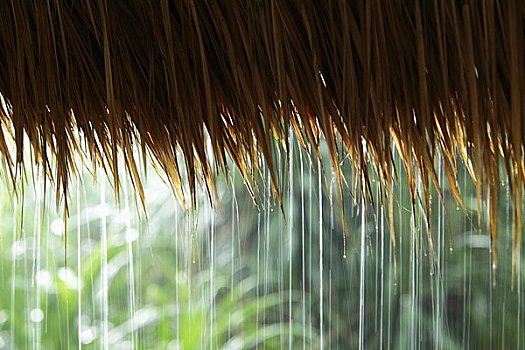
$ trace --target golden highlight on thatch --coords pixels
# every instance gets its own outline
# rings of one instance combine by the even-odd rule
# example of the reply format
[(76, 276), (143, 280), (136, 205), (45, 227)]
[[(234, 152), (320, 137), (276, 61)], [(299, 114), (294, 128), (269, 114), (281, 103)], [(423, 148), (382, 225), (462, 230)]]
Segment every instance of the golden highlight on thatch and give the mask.
[[(515, 253), (521, 245), (525, 94), (525, 6), (522, 0), (359, 1), (278, 1), (264, 0), (236, 1), (79, 1), (1, 1), (0, 6), (0, 92), (2, 96), (0, 150), (12, 168), (23, 161), (23, 141), (26, 134), (35, 156), (35, 161), (56, 178), (58, 192), (65, 192), (70, 176), (75, 173), (75, 154), (87, 149), (87, 157), (114, 175), (115, 187), (119, 189), (118, 158), (122, 157), (136, 188), (141, 191), (140, 177), (133, 151), (135, 143), (158, 162), (179, 195), (184, 201), (177, 151), (183, 154), (192, 194), (200, 171), (211, 186), (216, 168), (224, 168), (229, 155), (250, 185), (262, 159), (273, 165), (272, 143), (276, 139), (286, 140), (291, 126), (299, 140), (317, 153), (320, 137), (326, 139), (335, 173), (339, 174), (338, 138), (367, 185), (366, 157), (372, 158), (387, 190), (393, 180), (391, 139), (402, 158), (413, 197), (417, 191), (415, 178), (420, 175), (428, 206), (430, 186), (439, 187), (433, 163), (438, 150), (443, 154), (445, 171), (457, 200), (461, 199), (456, 183), (458, 161), (467, 167), (476, 184), (479, 210), (483, 198), (488, 198), (492, 239), (497, 237), (498, 162), (502, 155), (512, 189)], [(6, 139), (13, 138), (17, 147), (13, 158)], [(276, 189), (275, 169), (270, 169)], [(50, 160), (55, 159), (56, 168), (52, 170)]]

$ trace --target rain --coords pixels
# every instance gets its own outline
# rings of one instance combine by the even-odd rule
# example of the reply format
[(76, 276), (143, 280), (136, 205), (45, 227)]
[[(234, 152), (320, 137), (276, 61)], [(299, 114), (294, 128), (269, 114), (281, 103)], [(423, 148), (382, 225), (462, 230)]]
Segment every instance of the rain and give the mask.
[[(0, 349), (146, 349), (156, 347), (171, 349), (223, 348), (228, 349), (343, 349), (347, 348), (416, 349), (458, 349), (484, 346), (519, 349), (525, 339), (519, 330), (523, 321), (522, 260), (515, 275), (511, 274), (512, 224), (509, 183), (501, 182), (500, 234), (498, 270), (494, 270), (485, 214), (477, 212), (475, 185), (466, 170), (459, 170), (458, 187), (464, 199), (464, 209), (453, 199), (439, 156), (435, 162), (442, 193), (432, 192), (428, 212), (421, 197), (412, 198), (406, 185), (404, 169), (395, 150), (392, 163), (398, 175), (393, 184), (393, 223), (390, 217), (385, 185), (380, 181), (371, 162), (367, 164), (371, 175), (369, 195), (363, 195), (364, 180), (355, 181), (356, 172), (350, 163), (341, 163), (346, 181), (340, 199), (330, 162), (316, 158), (290, 134), (288, 150), (281, 149), (278, 161), (286, 164), (278, 179), (284, 186), (280, 200), (273, 191), (268, 167), (262, 163), (257, 196), (253, 199), (234, 167), (217, 178), (218, 202), (211, 200), (204, 184), (199, 188), (195, 207), (184, 208), (164, 179), (153, 167), (143, 174), (147, 202), (144, 208), (127, 177), (123, 177), (120, 201), (115, 200), (112, 182), (99, 172), (96, 177), (87, 172), (75, 182), (69, 195), (67, 217), (45, 186), (43, 174), (30, 172), (13, 187), (6, 184), (2, 193), (1, 220), (5, 234), (1, 235), (0, 284), (4, 296), (0, 302)], [(482, 215), (483, 227), (477, 227), (477, 215)]]

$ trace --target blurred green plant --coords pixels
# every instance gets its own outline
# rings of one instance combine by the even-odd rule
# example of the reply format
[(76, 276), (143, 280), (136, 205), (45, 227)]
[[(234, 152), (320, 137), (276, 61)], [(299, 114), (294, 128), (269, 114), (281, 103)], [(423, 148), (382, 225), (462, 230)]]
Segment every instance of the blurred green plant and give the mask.
[[(273, 265), (266, 266), (266, 280), (256, 278), (254, 269), (231, 244), (231, 225), (222, 214), (213, 215), (203, 196), (194, 212), (183, 212), (161, 180), (148, 182), (148, 216), (147, 220), (132, 198), (119, 205), (100, 202), (100, 184), (78, 183), (79, 190), (71, 196), (66, 237), (62, 215), (56, 211), (50, 194), (40, 193), (38, 188), (24, 188), (24, 197), (17, 197), (6, 191), (1, 195), (0, 222), (3, 232), (0, 238), (0, 348), (33, 349), (97, 349), (103, 347), (106, 338), (112, 349), (189, 349), (212, 348), (245, 349), (262, 347), (270, 349), (279, 348), (285, 339), (315, 342), (316, 332), (305, 335), (298, 322), (287, 323), (276, 317), (283, 308), (297, 304), (298, 294), (294, 291), (290, 298), (278, 291)], [(104, 302), (108, 306), (107, 334), (104, 334)], [(212, 262), (210, 248), (211, 241), (222, 251), (217, 251)], [(246, 234), (237, 226), (237, 239), (243, 239)], [(211, 225), (216, 226), (216, 237), (210, 237)], [(210, 223), (211, 216), (217, 217), (220, 222)], [(104, 230), (107, 236), (106, 251), (103, 242)], [(110, 185), (106, 184), (109, 199)]]
[[(365, 348), (442, 348), (446, 349), (517, 348), (524, 344), (525, 299), (521, 291), (525, 268), (522, 258), (516, 276), (511, 277), (510, 213), (506, 182), (501, 184), (498, 270), (493, 272), (488, 234), (483, 226), (479, 229), (474, 185), (465, 172), (460, 172), (459, 186), (466, 208), (459, 208), (437, 163), (442, 194), (432, 193), (430, 218), (419, 198), (413, 203), (405, 186), (403, 169), (396, 167), (394, 222), (396, 246), (392, 244), (386, 207), (380, 205), (384, 193), (379, 183), (372, 180), (367, 208), (362, 208), (351, 186), (345, 189), (344, 205), (347, 234), (342, 232), (340, 200), (330, 169), (324, 168), (319, 192), (319, 171), (295, 147), (292, 168), (280, 167), (279, 183), (293, 185), (278, 204), (269, 187), (262, 185), (254, 203), (241, 178), (234, 173), (218, 178), (219, 205), (211, 209), (205, 192), (197, 194), (197, 205), (191, 213), (183, 210), (163, 182), (155, 176), (146, 176), (147, 216), (130, 193), (123, 193), (119, 205), (102, 197), (112, 198), (110, 184), (92, 183), (88, 173), (72, 192), (66, 229), (61, 211), (57, 212), (51, 191), (42, 192), (42, 181), (38, 177), (19, 184), (18, 198), (6, 186), (0, 197), (0, 349), (97, 349), (109, 344), (112, 349), (203, 349), (208, 348), (247, 349), (320, 348), (320, 341), (328, 349), (359, 348), (361, 334)], [(364, 255), (364, 295), (360, 295), (360, 256)], [(348, 184), (355, 184), (351, 170), (342, 164)], [(365, 249), (361, 250), (360, 239), (365, 234)]]

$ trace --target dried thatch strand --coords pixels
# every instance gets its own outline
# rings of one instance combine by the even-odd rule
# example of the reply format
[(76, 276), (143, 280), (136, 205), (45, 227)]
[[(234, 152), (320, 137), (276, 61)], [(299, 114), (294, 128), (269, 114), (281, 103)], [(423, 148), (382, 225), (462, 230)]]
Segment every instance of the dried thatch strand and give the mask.
[[(133, 152), (136, 143), (157, 160), (182, 201), (186, 201), (176, 152), (182, 151), (192, 194), (201, 174), (212, 191), (216, 167), (225, 168), (227, 156), (231, 157), (250, 186), (258, 170), (260, 157), (273, 165), (273, 138), (285, 140), (290, 126), (305, 145), (310, 143), (316, 155), (321, 135), (326, 140), (335, 172), (340, 175), (336, 140), (339, 136), (367, 188), (366, 156), (372, 156), (386, 189), (393, 180), (390, 139), (401, 155), (413, 198), (417, 192), (414, 169), (419, 171), (428, 208), (430, 186), (438, 187), (433, 158), (439, 149), (443, 154), (445, 171), (457, 201), (462, 200), (456, 184), (458, 155), (475, 180), (480, 212), (483, 197), (488, 197), (492, 241), (497, 237), (498, 160), (503, 156), (512, 190), (515, 223), (514, 252), (518, 256), (521, 243), (522, 197), (524, 176), (523, 145), (525, 102), (525, 7), (520, 0), (444, 1), (237, 1), (233, 2), (175, 1), (100, 1), (48, 2), (4, 1), (0, 3), (0, 92), (6, 100), (0, 116), (0, 150), (12, 168), (23, 161), (23, 138), (27, 135), (39, 165), (55, 177), (59, 195), (67, 192), (68, 179), (75, 170), (75, 154), (84, 151), (80, 140), (85, 140), (88, 158), (113, 174), (117, 193), (119, 186), (118, 160), (121, 155), (138, 192), (144, 196)], [(13, 137), (17, 151), (11, 155), (6, 139)], [(275, 169), (271, 168), (274, 190), (278, 193)], [(51, 169), (50, 158), (56, 159), (56, 169)], [(205, 146), (208, 134), (212, 153)], [(338, 177), (340, 190), (345, 181)]]

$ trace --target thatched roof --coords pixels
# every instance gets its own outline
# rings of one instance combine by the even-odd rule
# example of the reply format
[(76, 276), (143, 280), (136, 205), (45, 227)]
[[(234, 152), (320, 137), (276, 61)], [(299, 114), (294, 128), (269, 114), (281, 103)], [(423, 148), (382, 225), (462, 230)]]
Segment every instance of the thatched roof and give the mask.
[[(210, 1), (4, 1), (0, 2), (0, 92), (5, 100), (1, 116), (0, 150), (12, 167), (23, 161), (23, 137), (27, 135), (35, 155), (35, 161), (55, 177), (59, 192), (64, 192), (75, 169), (75, 154), (87, 150), (88, 157), (114, 174), (115, 187), (119, 188), (118, 159), (122, 159), (140, 191), (141, 185), (133, 150), (138, 147), (154, 156), (178, 192), (182, 193), (177, 151), (182, 151), (191, 189), (200, 171), (211, 184), (216, 167), (225, 168), (227, 155), (231, 157), (249, 184), (262, 158), (272, 165), (274, 138), (286, 140), (290, 125), (301, 141), (316, 150), (321, 136), (326, 140), (336, 174), (340, 158), (336, 140), (340, 137), (345, 151), (366, 180), (366, 157), (372, 157), (385, 184), (392, 183), (391, 139), (402, 156), (410, 188), (416, 193), (415, 172), (421, 174), (424, 194), (432, 185), (438, 186), (433, 162), (438, 150), (444, 155), (445, 169), (455, 195), (460, 199), (455, 183), (458, 160), (468, 168), (476, 183), (479, 201), (489, 197), (492, 238), (497, 234), (498, 159), (503, 156), (512, 192), (517, 227), (515, 245), (520, 247), (522, 202), (525, 95), (525, 6), (521, 0), (360, 1), (281, 1), (259, 0), (222, 2)], [(12, 136), (17, 147), (14, 155), (7, 146)], [(212, 154), (206, 144), (208, 133)]]

